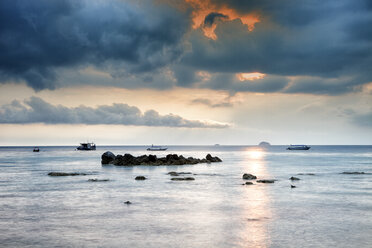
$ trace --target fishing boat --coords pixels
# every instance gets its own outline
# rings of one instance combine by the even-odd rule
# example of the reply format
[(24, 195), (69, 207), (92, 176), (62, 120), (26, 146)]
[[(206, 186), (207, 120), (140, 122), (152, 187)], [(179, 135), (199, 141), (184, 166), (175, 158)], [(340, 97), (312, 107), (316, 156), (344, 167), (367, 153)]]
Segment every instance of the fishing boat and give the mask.
[(164, 151), (168, 149), (167, 147), (157, 146), (151, 145), (151, 147), (149, 147), (148, 146), (147, 151)]
[(79, 146), (75, 149), (80, 150), (96, 150), (96, 145), (93, 143), (80, 143), (80, 146)]
[(34, 147), (33, 152), (39, 152), (41, 150), (37, 147)]
[(291, 145), (287, 147), (287, 150), (308, 150), (312, 147), (305, 145)]

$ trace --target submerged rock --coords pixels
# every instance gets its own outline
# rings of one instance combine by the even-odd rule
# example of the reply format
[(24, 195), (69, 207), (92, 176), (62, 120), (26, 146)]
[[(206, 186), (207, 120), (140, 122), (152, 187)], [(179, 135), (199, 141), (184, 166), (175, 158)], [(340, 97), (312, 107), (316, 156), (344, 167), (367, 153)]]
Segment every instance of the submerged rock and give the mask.
[(293, 176), (289, 178), (290, 180), (295, 181), (296, 180), (300, 180), (300, 178), (294, 177)]
[(159, 158), (155, 155), (143, 155), (136, 157), (130, 154), (118, 155), (115, 156), (112, 152), (106, 152), (102, 155), (101, 160), (101, 164), (113, 164), (119, 166), (124, 166), (147, 165), (155, 166), (164, 165), (178, 165), (193, 164), (204, 163), (219, 162), (223, 161), (217, 157), (212, 157), (209, 153), (205, 159), (199, 159), (191, 157), (186, 158), (181, 155), (173, 154), (169, 154), (165, 157), (161, 157)]
[(243, 174), (242, 178), (248, 180), (256, 179), (258, 178), (254, 175), (248, 173), (244, 173), (246, 174)]
[(133, 203), (129, 202), (131, 201), (127, 201), (123, 202), (123, 203), (128, 205)]
[(340, 174), (355, 174), (360, 175), (361, 174), (365, 174), (365, 172), (343, 172)]
[(85, 176), (89, 174), (83, 173), (79, 173), (73, 172), (73, 173), (57, 172), (51, 172), (47, 174), (50, 176)]
[(173, 172), (166, 173), (171, 176), (176, 176), (188, 174), (193, 174), (190, 172), (177, 172), (171, 171)]
[(138, 176), (134, 179), (137, 180), (145, 180), (148, 179), (144, 176)]
[(296, 188), (296, 186), (292, 185), (291, 184), (291, 188)]
[(110, 180), (108, 179), (100, 179), (94, 178), (96, 179), (88, 179), (89, 182), (105, 182)]
[(316, 174), (312, 173), (299, 173), (296, 175), (309, 175), (313, 176)]
[(102, 153), (101, 159), (101, 163), (104, 164), (108, 164), (112, 162), (115, 158), (115, 156), (112, 152), (108, 151), (106, 152), (103, 154)]
[(261, 179), (263, 180), (258, 180), (255, 182), (262, 183), (273, 183), (276, 181), (274, 180), (273, 180), (269, 179), (271, 180), (267, 179)]
[(196, 179), (192, 177), (174, 177), (176, 178), (171, 178), (172, 181), (191, 181)]
[(253, 183), (251, 182), (244, 182), (246, 183), (242, 185), (253, 185)]

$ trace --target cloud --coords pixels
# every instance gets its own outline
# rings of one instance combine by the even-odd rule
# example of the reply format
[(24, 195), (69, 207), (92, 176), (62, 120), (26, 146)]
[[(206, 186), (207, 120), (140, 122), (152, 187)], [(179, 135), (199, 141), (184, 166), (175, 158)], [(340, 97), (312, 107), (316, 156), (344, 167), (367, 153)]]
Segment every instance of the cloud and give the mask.
[[(0, 83), (13, 82), (25, 82), (35, 90), (52, 89), (74, 85), (105, 85), (129, 88), (146, 88), (165, 89), (175, 87), (220, 89), (228, 91), (272, 92), (338, 95), (361, 90), (365, 84), (372, 82), (372, 31), (372, 8), (369, 0), (312, 1), (276, 0), (227, 1), (223, 0), (184, 0), (182, 5), (180, 1), (166, 0), (123, 1), (119, 0), (102, 1), (98, 0), (63, 0), (57, 1), (35, 0), (5, 0), (0, 2)], [(252, 83), (236, 83), (235, 74), (259, 72), (267, 75), (266, 80), (257, 80)], [(90, 67), (108, 74), (105, 78), (79, 73)], [(214, 75), (207, 80), (201, 80), (197, 74), (201, 71)]]
[(209, 14), (205, 17), (204, 21), (204, 25), (207, 26), (212, 26), (215, 22), (215, 21), (219, 19), (223, 19), (228, 18), (228, 16), (221, 13), (217, 13), (213, 12)]
[(293, 77), (312, 77), (317, 79), (313, 87), (305, 82), (305, 87), (300, 81), (296, 81), (297, 86), (290, 90), (303, 93), (337, 95), (360, 90), (360, 86), (372, 81), (372, 72), (369, 67), (372, 62), (372, 36), (369, 28), (372, 24), (372, 10), (368, 6), (368, 1), (358, 1), (344, 0), (335, 2), (319, 1), (315, 4), (311, 1), (294, 1), (290, 0), (268, 1), (220, 1), (212, 1), (215, 5), (226, 6), (244, 13), (256, 12), (260, 14), (260, 20), (251, 32), (247, 32), (246, 27), (238, 20), (225, 21), (220, 23), (214, 31), (219, 38), (213, 41), (204, 37), (201, 31), (195, 30), (189, 38), (192, 47), (192, 51), (185, 54), (180, 63), (191, 70), (203, 70), (213, 73), (242, 73), (259, 72), (274, 76), (288, 77), (288, 82)]
[(200, 104), (205, 105), (212, 108), (227, 107), (232, 107), (233, 105), (234, 104), (230, 102), (229, 99), (226, 99), (222, 102), (214, 103), (210, 100), (205, 98), (197, 98), (191, 101), (192, 104)]
[(191, 128), (228, 128), (227, 124), (213, 122), (204, 122), (196, 120), (188, 120), (176, 115), (171, 114), (165, 115), (161, 115), (154, 110), (149, 110), (143, 113), (136, 107), (125, 104), (102, 105), (95, 108), (83, 106), (72, 108), (65, 107), (61, 105), (55, 106), (48, 103), (37, 97), (32, 97), (22, 103), (14, 100), (11, 104), (0, 106), (0, 123), (23, 124), (35, 123), (56, 124), (78, 124), (95, 125), (99, 124), (110, 125), (123, 125), (146, 126), (176, 127)]
[(167, 65), (178, 58), (182, 53), (182, 38), (188, 27), (188, 19), (183, 14), (171, 9), (164, 5), (154, 5), (149, 0), (137, 5), (128, 1), (112, 0), (108, 1), (90, 0), (79, 0), (75, 1), (65, 0), (56, 1), (36, 0), (32, 1), (22, 0), (6, 0), (0, 2), (0, 80), (24, 81), (31, 87), (37, 90), (46, 89), (53, 89), (57, 87), (56, 83), (59, 68), (75, 68), (79, 66), (90, 65), (104, 66), (107, 61), (111, 64), (120, 63), (123, 70), (129, 73), (139, 73), (154, 71)]
[(354, 123), (362, 127), (371, 128), (372, 128), (372, 111), (369, 112), (361, 114), (355, 114), (352, 119)]

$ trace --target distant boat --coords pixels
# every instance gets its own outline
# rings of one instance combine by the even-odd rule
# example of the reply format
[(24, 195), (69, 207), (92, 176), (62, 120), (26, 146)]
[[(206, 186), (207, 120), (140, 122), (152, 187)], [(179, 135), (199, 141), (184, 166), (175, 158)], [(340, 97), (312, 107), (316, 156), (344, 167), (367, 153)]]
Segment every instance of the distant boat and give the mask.
[(38, 147), (34, 147), (33, 152), (39, 152), (40, 151)]
[(96, 150), (96, 145), (93, 143), (80, 143), (80, 146), (75, 149), (79, 150)]
[(287, 147), (287, 150), (308, 150), (312, 147), (305, 145), (291, 145)]
[(167, 147), (157, 146), (151, 145), (151, 147), (149, 147), (148, 146), (147, 151), (164, 151), (168, 149)]

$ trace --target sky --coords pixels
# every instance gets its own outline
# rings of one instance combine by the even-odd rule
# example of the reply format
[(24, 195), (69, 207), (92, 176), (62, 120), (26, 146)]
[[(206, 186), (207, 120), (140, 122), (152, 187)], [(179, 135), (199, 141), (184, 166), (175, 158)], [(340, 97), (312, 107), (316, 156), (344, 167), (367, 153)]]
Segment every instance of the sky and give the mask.
[(140, 1), (128, 0), (1, 0), (0, 5), (0, 146), (17, 145), (77, 145), (81, 142), (92, 141), (98, 145), (146, 145), (150, 144), (169, 145), (256, 145), (263, 140), (275, 145), (299, 144), (328, 145), (372, 145), (372, 0), (275, 0), (144, 0)]

